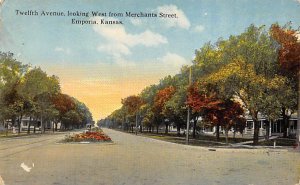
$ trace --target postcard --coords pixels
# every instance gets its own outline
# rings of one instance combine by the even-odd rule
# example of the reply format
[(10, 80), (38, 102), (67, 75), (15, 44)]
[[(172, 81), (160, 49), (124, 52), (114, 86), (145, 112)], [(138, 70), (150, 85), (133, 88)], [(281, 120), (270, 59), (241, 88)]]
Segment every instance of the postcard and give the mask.
[(167, 185), (171, 184), (184, 185), (264, 185), (268, 184), (289, 185), (300, 184), (300, 85), (300, 0), (145, 0), (21, 0), (0, 0), (0, 185)]

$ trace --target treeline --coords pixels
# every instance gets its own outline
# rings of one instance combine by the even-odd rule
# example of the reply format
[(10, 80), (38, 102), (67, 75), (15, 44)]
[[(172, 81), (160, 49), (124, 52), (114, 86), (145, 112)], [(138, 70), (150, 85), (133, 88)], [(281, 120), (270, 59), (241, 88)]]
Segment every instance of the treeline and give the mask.
[[(263, 114), (269, 122), (273, 122), (280, 118), (284, 118), (284, 136), (287, 135), (288, 120), (292, 113), (297, 111), (297, 92), (299, 92), (299, 75), (300, 53), (299, 32), (293, 29), (289, 23), (282, 27), (274, 23), (267, 31), (264, 26), (258, 27), (251, 25), (241, 35), (231, 36), (226, 40), (221, 38), (215, 43), (207, 43), (195, 51), (195, 57), (191, 66), (183, 66), (179, 74), (168, 76), (160, 80), (159, 84), (148, 86), (137, 96), (130, 96), (122, 100), (122, 107), (114, 112), (104, 120), (99, 123), (114, 128), (121, 127), (126, 130), (133, 129), (137, 124), (142, 132), (144, 128), (151, 131), (156, 127), (156, 133), (161, 125), (165, 125), (165, 132), (167, 133), (169, 124), (176, 126), (180, 135), (180, 128), (186, 128), (187, 119), (193, 120), (193, 136), (195, 137), (197, 125), (197, 119), (201, 118), (202, 124), (217, 126), (217, 139), (219, 135), (219, 127), (222, 126), (225, 130), (226, 137), (233, 126), (235, 131), (243, 131), (245, 124), (245, 114), (250, 115), (254, 122), (254, 134), (253, 138), (254, 144), (258, 144), (259, 128), (258, 113)], [(187, 118), (187, 109), (191, 109), (191, 116)]]
[(46, 126), (45, 128), (46, 123), (51, 124), (53, 131), (58, 129), (57, 128), (58, 123), (60, 123), (60, 129), (64, 129), (85, 127), (86, 124), (92, 122), (92, 116), (89, 110), (85, 105), (85, 104), (66, 94), (62, 94), (58, 77), (48, 75), (38, 67), (32, 67), (26, 64), (23, 64), (15, 59), (14, 58), (12, 53), (6, 53), (0, 52), (0, 121), (5, 128), (12, 127), (17, 127), (20, 134), (21, 122), (25, 117), (29, 118), (27, 133), (30, 133), (30, 128), (34, 126), (34, 131), (38, 125), (41, 129), (42, 133), (45, 132)]

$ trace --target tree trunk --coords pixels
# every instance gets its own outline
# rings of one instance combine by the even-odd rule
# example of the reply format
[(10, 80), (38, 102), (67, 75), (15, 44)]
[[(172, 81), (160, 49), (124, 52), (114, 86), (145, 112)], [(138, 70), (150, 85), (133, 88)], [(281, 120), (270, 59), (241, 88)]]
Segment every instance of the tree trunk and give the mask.
[(229, 129), (225, 128), (225, 134), (226, 144), (228, 144), (228, 130)]
[(193, 137), (195, 140), (196, 136), (196, 131), (197, 119), (194, 119), (193, 128)]
[(27, 134), (30, 134), (30, 130), (31, 122), (32, 117), (30, 116), (27, 130)]
[(168, 134), (168, 128), (169, 124), (167, 123), (165, 123), (165, 134)]
[(234, 127), (234, 131), (233, 136), (235, 142), (236, 140), (236, 133), (237, 127), (235, 122)]
[(257, 116), (258, 115), (258, 111), (253, 110), (249, 112), (251, 113), (250, 114), (252, 118), (254, 126), (253, 142), (253, 145), (258, 145), (259, 135), (259, 131), (260, 123)]
[(22, 114), (21, 114), (18, 120), (18, 134), (19, 136), (21, 130), (21, 126), (22, 116), (23, 118)]
[(159, 126), (157, 124), (156, 130), (157, 135), (158, 134)]
[[(44, 125), (43, 132), (44, 134), (46, 130), (46, 125)], [(47, 124), (48, 126), (48, 121), (46, 122)]]
[(283, 136), (285, 139), (288, 135), (287, 130), (289, 122), (289, 117), (290, 116), (286, 115), (286, 108), (283, 107), (282, 109), (283, 123)]
[(253, 145), (258, 145), (259, 135), (259, 128), (260, 122), (256, 119), (258, 118), (254, 119), (253, 118), (254, 124), (254, 130), (253, 141)]
[(42, 134), (44, 130), (43, 117), (41, 112), (41, 118), (40, 116), (41, 121), (40, 119), (41, 124), (40, 128), (41, 126), (41, 132)]
[(219, 141), (220, 139), (220, 126), (218, 122), (216, 125), (216, 140)]
[(180, 127), (178, 123), (176, 127), (177, 127), (177, 136), (180, 136)]
[(270, 127), (271, 121), (272, 120), (267, 121), (266, 126), (266, 137), (265, 135), (266, 140), (269, 140), (270, 131)]
[(136, 112), (136, 119), (135, 123), (136, 121), (135, 126), (135, 133), (137, 136), (138, 128), (138, 114)]
[(7, 126), (5, 126), (6, 128), (6, 136), (8, 136), (8, 123), (7, 121), (5, 125)]

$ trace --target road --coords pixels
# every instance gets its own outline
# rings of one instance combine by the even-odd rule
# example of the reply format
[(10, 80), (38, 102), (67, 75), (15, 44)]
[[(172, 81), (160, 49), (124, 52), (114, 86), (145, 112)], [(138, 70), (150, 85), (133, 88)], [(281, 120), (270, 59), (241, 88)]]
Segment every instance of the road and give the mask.
[(298, 183), (300, 178), (300, 154), (295, 152), (281, 151), (253, 150), (248, 150), (218, 149), (215, 151), (209, 151), (208, 148), (180, 145), (115, 131), (107, 129), (103, 130), (114, 140), (114, 144), (62, 144), (57, 142), (65, 136), (61, 134), (29, 137), (14, 139), (0, 140), (0, 185), (2, 178), (4, 185), (126, 185), (168, 185), (172, 184), (177, 185), (207, 185), (211, 184), (220, 185), (236, 184), (241, 185), (264, 185), (268, 184), (289, 185), (294, 185)]

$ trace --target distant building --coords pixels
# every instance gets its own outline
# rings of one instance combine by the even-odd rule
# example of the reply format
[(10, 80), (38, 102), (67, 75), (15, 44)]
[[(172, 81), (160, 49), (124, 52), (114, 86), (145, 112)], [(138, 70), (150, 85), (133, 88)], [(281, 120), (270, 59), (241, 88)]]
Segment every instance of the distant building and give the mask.
[[(28, 130), (28, 126), (30, 121), (30, 117), (23, 117), (20, 124), (20, 130), (22, 131), (26, 131)], [(33, 130), (35, 126), (36, 131), (41, 129), (41, 122), (40, 120), (36, 120), (32, 119), (31, 121), (30, 130)], [(8, 129), (17, 128), (17, 124), (18, 120), (15, 120), (15, 124), (12, 123), (12, 120), (7, 120), (5, 124), (8, 124)], [(53, 129), (53, 122), (47, 121), (43, 122), (45, 129)], [(58, 130), (60, 128), (61, 124), (62, 123), (58, 123), (57, 126)], [(0, 126), (0, 132), (1, 130), (1, 126), (2, 126), (4, 130), (6, 126), (2, 125)]]
[[(267, 124), (271, 124), (269, 125), (270, 133), (269, 131), (270, 136), (273, 135), (283, 135), (284, 131), (284, 122), (283, 118), (280, 118), (274, 122), (270, 123), (266, 117), (260, 114), (258, 114), (258, 119), (260, 123), (259, 128), (259, 136), (265, 136), (267, 132), (266, 130), (267, 126)], [(297, 114), (292, 114), (289, 119), (289, 121), (287, 129), (287, 135), (290, 137), (295, 137), (296, 133), (297, 125)], [(248, 115), (244, 118), (246, 118), (246, 126), (243, 132), (244, 135), (252, 136), (254, 133), (254, 123), (251, 116)], [(217, 127), (213, 126), (209, 126), (209, 125), (203, 128), (203, 133), (211, 133), (211, 134), (215, 133)], [(234, 132), (234, 131), (233, 127), (229, 132), (230, 133)], [(221, 128), (221, 132), (223, 132), (222, 126)]]

